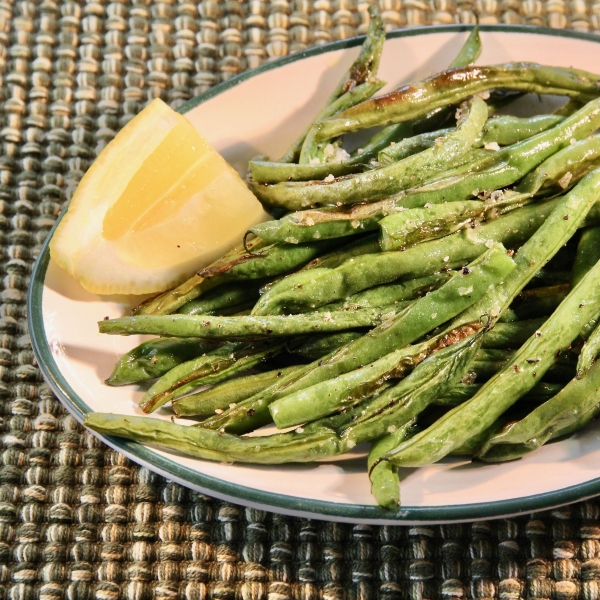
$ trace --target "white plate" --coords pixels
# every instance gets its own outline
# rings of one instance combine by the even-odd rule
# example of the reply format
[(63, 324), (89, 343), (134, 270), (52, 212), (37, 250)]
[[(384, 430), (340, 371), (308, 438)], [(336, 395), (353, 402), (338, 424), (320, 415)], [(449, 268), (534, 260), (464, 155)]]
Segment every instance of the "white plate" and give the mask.
[[(371, 497), (364, 458), (359, 455), (335, 461), (314, 464), (265, 467), (220, 464), (177, 456), (116, 438), (101, 436), (104, 441), (139, 463), (185, 485), (220, 498), (288, 514), (343, 521), (373, 523), (447, 522), (513, 514), (562, 504), (600, 493), (600, 425), (594, 424), (568, 440), (548, 445), (520, 461), (501, 465), (483, 465), (450, 460), (425, 468), (401, 470), (403, 507), (394, 513), (377, 507)], [(359, 38), (307, 51), (264, 66), (221, 85), (185, 105), (182, 111), (225, 157), (242, 172), (249, 157), (259, 153), (277, 158), (305, 127), (358, 52)], [(135, 386), (109, 388), (102, 383), (119, 357), (142, 338), (98, 335), (96, 322), (106, 316), (119, 317), (130, 307), (130, 298), (101, 298), (86, 292), (50, 260), (46, 242), (33, 274), (29, 298), (29, 324), (35, 351), (44, 376), (63, 403), (80, 421), (88, 411), (139, 414), (136, 404), (142, 394)], [(479, 62), (486, 65), (518, 59), (597, 71), (600, 57), (600, 37), (546, 29), (488, 26), (482, 32), (484, 50)], [(433, 27), (392, 32), (385, 46), (379, 76), (390, 83), (388, 89), (444, 68), (456, 54), (467, 34), (463, 27)], [(169, 419), (167, 410), (157, 416)]]

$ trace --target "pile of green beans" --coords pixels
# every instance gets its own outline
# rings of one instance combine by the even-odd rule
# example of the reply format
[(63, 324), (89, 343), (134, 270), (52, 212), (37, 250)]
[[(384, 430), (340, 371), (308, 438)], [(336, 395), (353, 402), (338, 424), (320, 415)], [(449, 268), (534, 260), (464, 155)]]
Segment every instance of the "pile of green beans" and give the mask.
[[(175, 415), (189, 424), (142, 416), (130, 417), (92, 413), (85, 424), (95, 431), (124, 437), (212, 461), (281, 464), (336, 457), (367, 441), (372, 445), (365, 461), (376, 503), (392, 511), (400, 505), (399, 469), (430, 464), (452, 453), (491, 463), (517, 459), (553, 439), (575, 432), (600, 413), (600, 163), (600, 77), (583, 71), (520, 63), (474, 67), (482, 48), (477, 26), (448, 70), (373, 99), (383, 84), (376, 76), (386, 33), (376, 8), (371, 6), (369, 31), (360, 53), (319, 114), (279, 161), (251, 160), (248, 184), (266, 207), (288, 211), (279, 218), (255, 226), (240, 245), (178, 287), (143, 303), (129, 316), (99, 322), (99, 332), (116, 335), (155, 335), (120, 358), (107, 385), (141, 384), (153, 379), (139, 406), (149, 414), (170, 402)], [(507, 99), (497, 89), (566, 96), (568, 103), (556, 113), (523, 118), (495, 113)], [(371, 126), (383, 127), (357, 151), (344, 151), (344, 134)], [(291, 431), (256, 437), (246, 436), (267, 424)]]

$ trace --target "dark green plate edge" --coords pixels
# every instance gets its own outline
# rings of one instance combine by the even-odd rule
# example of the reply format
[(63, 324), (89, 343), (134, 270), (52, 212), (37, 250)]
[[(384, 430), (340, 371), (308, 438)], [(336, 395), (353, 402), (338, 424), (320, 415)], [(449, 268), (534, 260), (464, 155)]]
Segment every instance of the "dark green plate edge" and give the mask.
[[(521, 514), (547, 509), (592, 497), (600, 493), (600, 478), (578, 485), (543, 494), (487, 503), (453, 505), (438, 507), (401, 507), (396, 512), (368, 505), (341, 504), (316, 500), (310, 500), (247, 488), (199, 473), (163, 456), (136, 442), (110, 436), (97, 435), (112, 448), (123, 453), (134, 461), (155, 471), (168, 478), (203, 491), (225, 500), (236, 500), (248, 506), (265, 508), (295, 516), (318, 518), (330, 518), (341, 521), (398, 524), (468, 521)], [(28, 292), (27, 319), (33, 348), (40, 370), (52, 390), (76, 419), (81, 422), (91, 410), (69, 385), (55, 362), (47, 340), (43, 321), (42, 300), (45, 276), (50, 261), (49, 242), (59, 222), (59, 218), (44, 243), (33, 269)], [(327, 52), (349, 48), (359, 45), (365, 37), (361, 36), (309, 49), (264, 64), (253, 70), (247, 71), (224, 82), (179, 107), (178, 112), (183, 113), (257, 75), (297, 61)], [(481, 31), (504, 32), (553, 36), (600, 43), (600, 36), (581, 32), (515, 25), (481, 25)], [(469, 25), (446, 25), (421, 27), (392, 31), (386, 37), (394, 38), (451, 32), (462, 32), (470, 29)]]

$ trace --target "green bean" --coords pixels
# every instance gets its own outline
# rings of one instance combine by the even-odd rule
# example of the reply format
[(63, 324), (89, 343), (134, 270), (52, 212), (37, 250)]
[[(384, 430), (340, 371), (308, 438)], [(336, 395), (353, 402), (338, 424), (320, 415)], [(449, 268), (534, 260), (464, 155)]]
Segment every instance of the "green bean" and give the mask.
[(487, 107), (484, 101), (476, 97), (470, 101), (468, 115), (455, 131), (445, 138), (439, 145), (397, 163), (359, 174), (335, 179), (331, 182), (285, 182), (272, 185), (258, 184), (250, 182), (250, 187), (260, 200), (270, 205), (295, 210), (306, 208), (316, 204), (351, 204), (366, 199), (373, 200), (385, 197), (402, 190), (423, 183), (435, 173), (441, 171), (447, 163), (466, 153), (480, 134), (487, 118)]
[(396, 197), (379, 202), (355, 205), (346, 210), (334, 210), (326, 208), (294, 212), (285, 216), (278, 220), (264, 222), (260, 227), (253, 227), (251, 231), (265, 240), (284, 240), (293, 241), (297, 243), (317, 239), (329, 239), (355, 235), (375, 229), (383, 215), (388, 214), (397, 210)]
[(577, 378), (582, 379), (588, 372), (596, 360), (600, 351), (600, 329), (597, 325), (596, 327), (583, 345), (577, 364)]
[(395, 308), (386, 307), (306, 313), (301, 315), (249, 316), (226, 317), (195, 315), (144, 315), (105, 320), (98, 322), (100, 333), (123, 335), (129, 335), (141, 333), (167, 336), (225, 340), (230, 339), (259, 339), (265, 336), (271, 337), (340, 331), (360, 327), (372, 327), (381, 323), (395, 315)]
[(241, 304), (255, 303), (259, 296), (259, 289), (260, 285), (253, 282), (244, 282), (242, 283), (234, 282), (221, 285), (211, 290), (204, 294), (199, 298), (188, 302), (178, 309), (178, 313), (191, 315), (202, 314), (206, 315), (226, 308), (236, 307)]
[(202, 386), (221, 381), (235, 374), (248, 370), (264, 360), (276, 354), (283, 349), (283, 345), (272, 345), (268, 347), (264, 345), (230, 344), (228, 354), (211, 353), (176, 366), (160, 378), (154, 384), (145, 394), (140, 403), (140, 408), (146, 413), (152, 412), (164, 405), (170, 400), (195, 390)]
[(504, 88), (534, 93), (569, 96), (584, 100), (592, 100), (598, 96), (598, 76), (578, 70), (535, 65), (530, 63), (510, 63), (503, 65), (480, 67), (471, 66), (445, 71), (419, 82), (412, 83), (386, 95), (366, 101), (333, 117), (327, 119), (318, 124), (317, 140), (322, 141), (364, 128), (387, 125), (413, 119), (435, 108), (457, 103), (470, 96), (496, 88)]
[(282, 368), (240, 378), (236, 378), (219, 383), (209, 389), (193, 394), (175, 399), (172, 406), (177, 417), (209, 417), (265, 389), (277, 381), (282, 377), (297, 370), (297, 366)]
[[(270, 422), (269, 404), (284, 396), (351, 371), (358, 365), (367, 364), (416, 340), (437, 326), (451, 319), (453, 314), (475, 301), (476, 297), (487, 293), (489, 286), (506, 276), (513, 264), (499, 247), (485, 253), (470, 266), (467, 275), (457, 274), (440, 288), (417, 300), (396, 317), (348, 345), (291, 375), (277, 386), (241, 403), (234, 409), (206, 422), (206, 426), (240, 433), (249, 431)], [(407, 358), (434, 349), (441, 338), (439, 336), (425, 344), (426, 351), (413, 347), (406, 349)], [(473, 288), (469, 294), (460, 293), (465, 289), (465, 277), (469, 277), (466, 285)]]
[(572, 271), (571, 285), (575, 286), (581, 279), (600, 259), (600, 227), (596, 226), (587, 228), (583, 230), (578, 246), (574, 265)]
[(278, 244), (264, 245), (261, 239), (250, 246), (251, 253), (237, 248), (214, 264), (202, 270), (181, 285), (142, 304), (133, 314), (149, 315), (172, 314), (187, 303), (197, 298), (218, 285), (232, 281), (255, 281), (284, 274), (294, 270), (333, 247), (331, 242), (300, 244)]
[(371, 158), (361, 155), (337, 162), (333, 162), (314, 164), (281, 163), (255, 159), (249, 163), (251, 177), (254, 182), (261, 184), (273, 184), (283, 181), (299, 181), (322, 180), (330, 176), (337, 177), (363, 171), (365, 163)]
[[(585, 276), (548, 320), (540, 328), (518, 351), (511, 362), (499, 373), (494, 376), (472, 399), (449, 412), (432, 426), (388, 454), (385, 459), (399, 466), (419, 466), (437, 461), (467, 440), (488, 427), (517, 400), (534, 386), (536, 379), (542, 377), (556, 359), (556, 354), (570, 344), (580, 332), (583, 325), (600, 310), (600, 263)], [(596, 199), (600, 194), (600, 172), (586, 179), (586, 192)]]
[[(331, 116), (330, 107), (336, 100), (356, 86), (365, 82), (376, 75), (379, 65), (385, 37), (385, 28), (378, 10), (376, 6), (370, 6), (368, 10), (370, 19), (367, 35), (357, 58), (342, 78), (326, 102), (325, 106), (316, 117), (314, 122), (318, 122), (327, 116)], [(299, 156), (306, 136), (313, 125), (309, 125), (306, 129), (281, 159), (280, 162), (295, 162)]]
[(184, 305), (188, 301), (195, 298), (224, 282), (222, 277), (216, 276), (218, 272), (224, 272), (247, 260), (252, 260), (256, 258), (255, 253), (267, 247), (266, 243), (259, 237), (243, 245), (236, 246), (223, 256), (212, 263), (205, 269), (182, 284), (171, 290), (164, 292), (146, 300), (133, 310), (131, 314), (169, 314)]
[[(511, 145), (532, 137), (547, 130), (563, 121), (564, 117), (553, 115), (539, 115), (528, 118), (521, 118), (510, 116), (499, 116), (488, 119), (483, 128), (479, 144), (483, 145), (493, 143), (503, 146)], [(426, 149), (434, 145), (439, 137), (448, 135), (452, 130), (448, 129), (422, 134), (402, 140), (382, 150), (378, 155), (378, 161), (382, 164), (389, 164)]]
[(499, 432), (488, 439), (478, 453), (478, 458), (488, 462), (496, 462), (516, 459), (538, 448), (548, 441), (574, 431), (574, 426), (580, 428), (596, 415), (600, 406), (600, 363), (596, 363), (583, 379), (574, 379), (552, 398), (534, 410), (523, 419), (508, 424)]
[[(436, 289), (450, 278), (452, 274), (449, 272), (445, 272), (400, 282), (370, 288), (351, 295), (336, 303), (320, 306), (317, 310), (334, 310), (363, 307), (368, 308), (374, 308), (394, 305), (398, 302), (413, 300), (432, 290)], [(319, 275), (329, 273), (326, 268), (316, 268), (313, 270), (301, 271), (265, 289), (263, 294), (255, 306), (255, 311), (258, 315), (263, 312), (263, 306), (267, 312), (272, 298), (284, 293), (288, 294), (297, 293), (306, 285), (312, 287), (316, 282)]]
[(116, 364), (110, 377), (105, 381), (108, 385), (115, 386), (127, 385), (159, 377), (178, 365), (208, 352), (215, 350), (216, 342), (190, 338), (186, 339), (168, 338), (160, 338), (146, 341), (126, 353)]
[(428, 149), (435, 145), (436, 141), (448, 136), (455, 130), (447, 127), (446, 129), (423, 133), (403, 139), (396, 143), (391, 144), (378, 153), (377, 161), (383, 165), (388, 165)]
[(471, 225), (474, 219), (482, 217), (486, 209), (490, 207), (483, 202), (475, 201), (457, 201), (432, 206), (425, 208), (410, 209), (384, 217), (379, 223), (381, 232), (380, 243), (383, 251), (402, 249), (431, 239), (435, 239), (447, 235)]
[[(350, 89), (329, 105), (323, 117), (334, 115), (371, 97), (385, 85), (385, 82), (374, 79), (373, 81), (369, 80)], [(336, 146), (329, 144), (320, 144), (315, 141), (314, 137), (315, 129), (313, 124), (307, 133), (303, 143), (299, 158), (299, 164), (311, 164), (313, 161), (321, 163), (336, 163)]]
[(571, 143), (551, 156), (530, 173), (516, 186), (515, 190), (520, 193), (533, 194), (540, 192), (547, 192), (558, 186), (560, 192), (569, 188), (592, 170), (594, 170), (600, 158), (600, 136), (593, 136), (574, 143)]
[(411, 420), (401, 426), (394, 431), (380, 438), (374, 442), (369, 452), (367, 463), (371, 485), (371, 492), (379, 505), (389, 509), (395, 509), (400, 503), (400, 490), (397, 469), (387, 462), (378, 463), (372, 470), (371, 468), (383, 455), (397, 446), (408, 438), (414, 430), (415, 420)]
[(292, 292), (303, 287), (305, 285), (310, 285), (321, 272), (326, 272), (326, 269), (318, 267), (306, 270), (301, 270), (285, 276), (280, 279), (273, 281), (260, 289), (261, 296), (272, 293), (271, 290), (275, 289), (281, 291)]
[[(370, 411), (361, 406), (360, 413), (350, 410), (348, 415), (337, 415), (287, 433), (255, 437), (242, 437), (198, 426), (189, 427), (158, 419), (113, 415), (97, 412), (86, 415), (85, 426), (100, 433), (107, 433), (179, 451), (190, 456), (225, 462), (252, 462), (260, 464), (284, 464), (290, 462), (305, 462), (336, 456), (349, 451), (359, 443), (372, 440), (384, 435), (397, 419), (388, 399), (384, 405), (389, 410), (382, 414), (379, 409), (375, 410), (376, 398), (371, 402)], [(463, 327), (464, 332), (455, 334), (448, 339), (449, 347), (440, 347), (433, 357), (420, 363), (397, 387), (397, 397), (408, 401), (409, 405), (405, 412), (418, 412), (420, 406), (427, 404), (438, 391), (450, 388), (461, 375), (461, 371), (468, 362), (472, 345), (477, 342), (478, 336), (472, 336), (473, 328)], [(358, 418), (356, 422), (351, 421), (355, 414)]]
[[(306, 134), (298, 162), (302, 165), (317, 163), (333, 163), (337, 162), (337, 154), (342, 147), (335, 144), (320, 144), (315, 141), (315, 128), (313, 124)], [(363, 101), (371, 97), (385, 85), (385, 81), (380, 81), (376, 79), (361, 84), (349, 90), (343, 95), (329, 105), (327, 111), (330, 115), (334, 115)], [(343, 150), (341, 155), (345, 158), (349, 154)]]
[(481, 39), (479, 33), (479, 23), (476, 23), (462, 48), (459, 53), (451, 63), (448, 69), (458, 68), (473, 64), (480, 56), (482, 49)]
[(492, 143), (496, 143), (501, 146), (507, 146), (529, 138), (545, 131), (564, 121), (564, 117), (556, 115), (538, 115), (526, 118), (521, 118), (505, 115), (490, 118), (483, 129), (481, 144)]
[(359, 291), (401, 278), (406, 279), (425, 276), (445, 268), (452, 269), (460, 267), (479, 256), (491, 245), (496, 242), (502, 243), (509, 248), (519, 246), (537, 230), (557, 204), (558, 200), (542, 203), (537, 203), (488, 222), (472, 230), (460, 231), (440, 239), (429, 241), (405, 250), (360, 256), (345, 262), (341, 266), (319, 275), (309, 289), (270, 295), (268, 300), (262, 297), (253, 310), (253, 314), (276, 314), (297, 312), (338, 301)]

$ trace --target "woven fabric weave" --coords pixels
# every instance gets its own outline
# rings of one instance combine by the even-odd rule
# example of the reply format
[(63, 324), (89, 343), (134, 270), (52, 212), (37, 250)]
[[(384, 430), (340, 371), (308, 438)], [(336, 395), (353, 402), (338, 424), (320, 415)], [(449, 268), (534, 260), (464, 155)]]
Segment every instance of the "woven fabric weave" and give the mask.
[[(227, 600), (458, 598), (600, 598), (600, 503), (593, 501), (529, 517), (451, 526), (395, 527), (354, 526), (297, 519), (246, 509), (197, 494), (136, 466), (83, 430), (52, 395), (35, 364), (25, 321), (26, 290), (33, 262), (63, 205), (99, 151), (147, 101), (158, 96), (175, 106), (242, 71), (291, 52), (365, 32), (367, 1), (343, 0), (218, 0), (152, 2), (148, 0), (0, 1), (0, 66), (2, 111), (0, 170), (0, 267), (2, 272), (0, 338), (0, 600), (44, 600), (217, 598)], [(568, 0), (377, 0), (388, 28), (472, 21), (474, 7), (483, 23), (520, 23), (591, 31), (600, 30), (600, 1)]]

